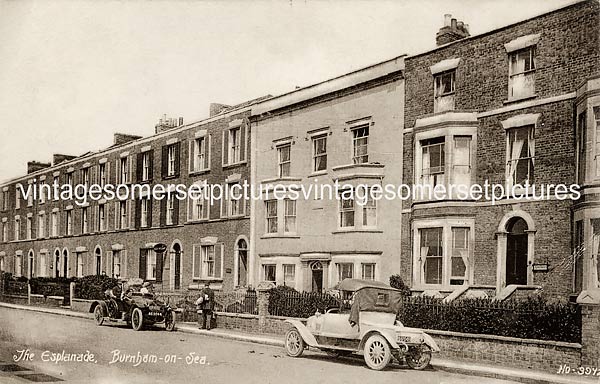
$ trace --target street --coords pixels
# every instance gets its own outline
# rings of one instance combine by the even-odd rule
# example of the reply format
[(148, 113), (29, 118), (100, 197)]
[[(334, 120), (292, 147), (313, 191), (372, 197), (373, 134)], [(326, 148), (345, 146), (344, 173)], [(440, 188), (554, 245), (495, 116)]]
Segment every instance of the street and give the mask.
[[(348, 358), (336, 359), (319, 352), (307, 351), (299, 358), (289, 358), (282, 348), (177, 332), (167, 332), (157, 326), (153, 329), (136, 332), (123, 325), (109, 325), (97, 326), (91, 320), (0, 307), (0, 383), (25, 383), (35, 381), (78, 383), (124, 383), (226, 383), (368, 383), (510, 383), (506, 381), (457, 374), (440, 371), (416, 371), (394, 364), (380, 372), (369, 370), (361, 358)], [(20, 376), (32, 375), (28, 380)]]

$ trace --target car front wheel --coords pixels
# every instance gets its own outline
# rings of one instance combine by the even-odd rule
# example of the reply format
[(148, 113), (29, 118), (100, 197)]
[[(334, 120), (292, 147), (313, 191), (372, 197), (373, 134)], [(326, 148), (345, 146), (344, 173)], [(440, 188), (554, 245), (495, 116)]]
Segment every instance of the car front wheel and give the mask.
[(104, 317), (102, 307), (99, 305), (97, 305), (94, 310), (94, 318), (97, 325), (100, 326), (102, 325), (104, 321)]
[(296, 328), (291, 328), (287, 333), (285, 339), (285, 348), (288, 355), (292, 357), (296, 357), (300, 356), (303, 352), (305, 347), (304, 342), (299, 332)]
[(141, 309), (139, 308), (134, 308), (131, 315), (131, 320), (132, 328), (133, 330), (138, 331), (142, 329), (143, 323), (143, 314)]
[(391, 359), (391, 349), (387, 341), (382, 335), (374, 334), (367, 339), (364, 349), (364, 359), (368, 367), (374, 370), (382, 370), (387, 366)]
[(430, 349), (427, 345), (423, 345), (419, 347), (414, 347), (409, 349), (405, 356), (406, 363), (408, 364), (410, 368), (417, 370), (422, 370), (426, 368), (430, 363), (432, 356), (432, 354)]

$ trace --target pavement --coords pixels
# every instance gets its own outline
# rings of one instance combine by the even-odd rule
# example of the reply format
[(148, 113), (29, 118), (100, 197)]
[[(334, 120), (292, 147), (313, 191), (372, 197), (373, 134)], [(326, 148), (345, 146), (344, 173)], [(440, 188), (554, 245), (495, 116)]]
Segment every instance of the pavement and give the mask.
[[(563, 383), (567, 384), (600, 383), (600, 377), (589, 377), (574, 375), (561, 375), (535, 370), (478, 364), (434, 357), (431, 363), (433, 370), (459, 374), (490, 378), (490, 379), (507, 380), (525, 383)], [(265, 345), (277, 347), (283, 347), (284, 343), (283, 336), (267, 334), (253, 334), (232, 330), (216, 328), (209, 331), (197, 329), (197, 323), (179, 323), (175, 326), (177, 332), (207, 336), (213, 338), (217, 338)], [(39, 307), (5, 303), (0, 303), (0, 308), (10, 308), (40, 313), (44, 313), (86, 319), (93, 319), (93, 314), (72, 311), (66, 308), (55, 308)]]

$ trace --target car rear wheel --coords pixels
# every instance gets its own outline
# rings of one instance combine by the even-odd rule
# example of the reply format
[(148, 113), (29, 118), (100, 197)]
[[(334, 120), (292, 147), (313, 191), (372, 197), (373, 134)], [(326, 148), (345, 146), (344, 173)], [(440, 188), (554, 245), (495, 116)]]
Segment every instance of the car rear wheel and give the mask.
[(138, 331), (142, 329), (143, 325), (143, 314), (140, 308), (134, 308), (131, 315), (131, 321), (132, 329), (136, 331)]
[(168, 331), (173, 331), (175, 327), (175, 312), (171, 311), (168, 311), (165, 318), (165, 329)]
[(409, 349), (405, 356), (406, 363), (408, 364), (410, 368), (417, 370), (422, 370), (426, 368), (430, 363), (432, 356), (432, 354), (430, 349), (427, 345), (423, 345), (419, 347), (413, 347)]
[(291, 328), (287, 333), (285, 339), (285, 348), (288, 355), (292, 357), (296, 357), (300, 356), (303, 352), (305, 347), (304, 342), (299, 332), (296, 328)]
[(98, 303), (94, 309), (94, 318), (97, 325), (100, 326), (102, 325), (104, 321), (104, 317), (102, 308)]
[(387, 366), (391, 359), (391, 349), (386, 339), (382, 336), (378, 334), (373, 334), (367, 340), (364, 349), (364, 359), (368, 367), (374, 370), (382, 370)]

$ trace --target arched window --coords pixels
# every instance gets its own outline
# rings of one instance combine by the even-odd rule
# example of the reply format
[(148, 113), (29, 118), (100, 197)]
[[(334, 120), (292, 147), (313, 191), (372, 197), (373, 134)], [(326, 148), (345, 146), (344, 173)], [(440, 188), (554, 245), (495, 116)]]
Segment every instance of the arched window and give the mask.
[(95, 275), (100, 275), (102, 271), (102, 251), (100, 247), (96, 247), (96, 248), (94, 252), (95, 270)]
[(54, 275), (55, 277), (59, 277), (60, 276), (61, 264), (60, 250), (56, 249), (54, 255)]
[(35, 274), (34, 273), (34, 254), (33, 250), (30, 250), (28, 254), (28, 278), (33, 278)]

